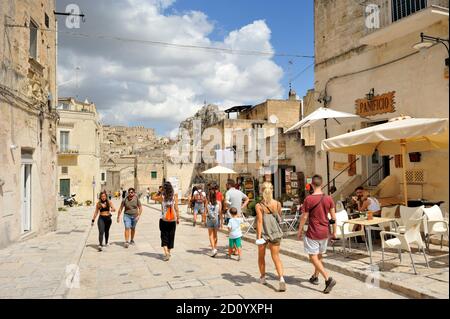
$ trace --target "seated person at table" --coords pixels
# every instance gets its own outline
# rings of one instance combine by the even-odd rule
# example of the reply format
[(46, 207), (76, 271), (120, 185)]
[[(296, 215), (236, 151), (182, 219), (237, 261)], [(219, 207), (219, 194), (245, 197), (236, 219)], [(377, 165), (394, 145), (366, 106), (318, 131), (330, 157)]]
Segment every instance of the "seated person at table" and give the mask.
[(381, 216), (381, 209), (380, 205), (378, 201), (375, 197), (371, 197), (369, 191), (365, 190), (363, 190), (361, 198), (357, 201), (358, 209), (358, 211), (362, 212), (369, 211), (373, 212), (374, 217), (375, 216)]
[(358, 204), (361, 200), (363, 195), (364, 189), (362, 186), (355, 188), (354, 196), (351, 197), (351, 201), (349, 206), (351, 207), (353, 211), (358, 211), (359, 209), (359, 204)]

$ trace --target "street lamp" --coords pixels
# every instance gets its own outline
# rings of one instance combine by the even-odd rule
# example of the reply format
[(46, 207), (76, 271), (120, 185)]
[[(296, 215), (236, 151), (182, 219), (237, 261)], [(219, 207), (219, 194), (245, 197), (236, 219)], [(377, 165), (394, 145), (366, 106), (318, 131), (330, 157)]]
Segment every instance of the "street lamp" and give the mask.
[[(426, 50), (434, 45), (439, 43), (445, 46), (449, 55), (450, 55), (449, 50), (449, 39), (443, 39), (438, 37), (434, 37), (426, 35), (422, 32), (420, 35), (421, 39), (421, 41), (417, 43), (413, 46), (414, 49), (422, 51)], [(448, 56), (445, 60), (445, 64), (448, 68), (449, 64), (449, 58)]]

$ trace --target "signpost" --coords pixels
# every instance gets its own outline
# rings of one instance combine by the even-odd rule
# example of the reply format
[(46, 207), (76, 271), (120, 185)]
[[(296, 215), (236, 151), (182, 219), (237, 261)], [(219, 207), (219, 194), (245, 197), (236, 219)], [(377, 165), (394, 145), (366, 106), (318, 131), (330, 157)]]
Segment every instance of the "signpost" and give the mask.
[(375, 115), (387, 113), (391, 113), (395, 112), (395, 100), (394, 102), (395, 95), (395, 91), (390, 92), (386, 93), (380, 95), (374, 96), (370, 99), (364, 98), (366, 99), (359, 99), (355, 101), (356, 105), (356, 114), (362, 117), (372, 116)]
[(93, 176), (92, 184), (93, 190), (93, 198), (92, 203), (94, 206), (95, 200), (95, 187), (96, 185), (95, 176)]

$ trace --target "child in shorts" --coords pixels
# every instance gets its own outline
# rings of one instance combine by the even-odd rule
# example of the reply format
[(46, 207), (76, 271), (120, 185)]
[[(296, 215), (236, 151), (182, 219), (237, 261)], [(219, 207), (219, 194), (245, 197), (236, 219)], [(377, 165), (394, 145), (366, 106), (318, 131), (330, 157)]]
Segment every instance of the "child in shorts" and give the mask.
[(227, 258), (231, 258), (232, 253), (235, 248), (238, 254), (237, 260), (239, 261), (241, 257), (241, 250), (242, 246), (241, 239), (242, 235), (241, 228), (241, 220), (237, 217), (238, 213), (236, 208), (230, 208), (229, 212), (231, 216), (231, 218), (229, 221), (227, 226), (229, 230), (229, 246), (228, 251)]

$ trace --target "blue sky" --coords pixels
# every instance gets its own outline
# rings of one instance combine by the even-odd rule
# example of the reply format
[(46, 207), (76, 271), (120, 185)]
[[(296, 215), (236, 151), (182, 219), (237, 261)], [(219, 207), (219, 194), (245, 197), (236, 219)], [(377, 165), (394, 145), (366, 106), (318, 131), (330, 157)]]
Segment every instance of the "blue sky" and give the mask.
[[(116, 38), (145, 40), (210, 47), (267, 52), (272, 47), (278, 53), (314, 56), (313, 0), (97, 0), (76, 0), (77, 5), (86, 16), (86, 21), (77, 29), (67, 29), (65, 17), (59, 19), (58, 83), (67, 83), (60, 86), (60, 96), (73, 96), (83, 101), (87, 99), (96, 104), (103, 123), (114, 125), (140, 125), (156, 129), (160, 135), (171, 135), (176, 132), (180, 122), (196, 113), (206, 102), (216, 104), (223, 108), (245, 104), (257, 104), (269, 98), (286, 98), (289, 86), (289, 79), (307, 67), (312, 66), (293, 82), (293, 87), (301, 98), (314, 84), (313, 58), (253, 56), (150, 45), (144, 43), (124, 41)], [(57, 0), (58, 11), (63, 11), (74, 1), (70, 0)]]
[[(177, 0), (169, 10), (182, 12), (192, 10), (202, 11), (212, 20), (216, 23), (216, 27), (211, 36), (214, 40), (222, 40), (231, 31), (260, 19), (265, 20), (272, 33), (271, 43), (277, 53), (290, 53), (314, 56), (314, 5), (313, 0)], [(283, 86), (287, 89), (290, 78), (296, 75), (312, 63), (314, 59), (298, 58), (274, 57), (275, 62), (284, 69)], [(293, 87), (301, 97), (314, 86), (314, 66), (310, 68), (293, 81)], [(289, 60), (293, 60), (293, 65), (289, 65)]]

